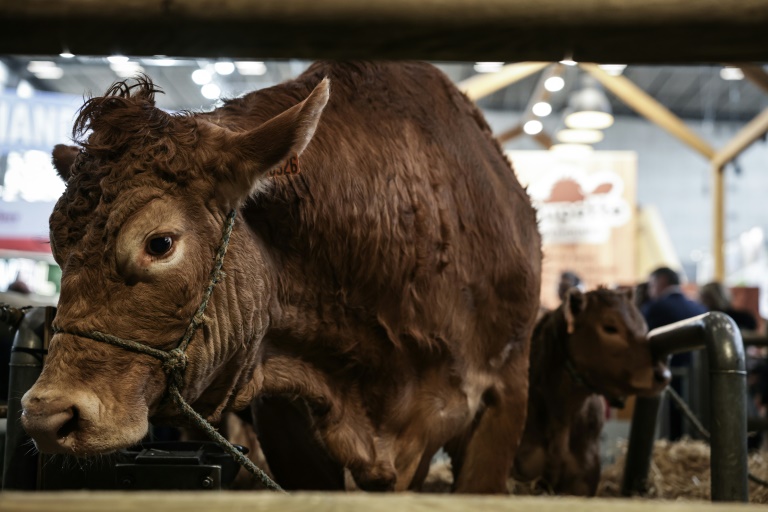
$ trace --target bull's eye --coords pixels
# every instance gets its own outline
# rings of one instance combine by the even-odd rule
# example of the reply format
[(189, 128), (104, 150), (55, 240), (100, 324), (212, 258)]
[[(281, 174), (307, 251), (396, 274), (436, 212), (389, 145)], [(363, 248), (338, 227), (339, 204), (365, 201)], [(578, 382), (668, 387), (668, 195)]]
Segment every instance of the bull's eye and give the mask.
[(173, 239), (169, 236), (151, 238), (147, 244), (147, 251), (150, 255), (157, 256), (161, 256), (169, 252), (173, 244)]
[(612, 325), (603, 325), (602, 327), (605, 332), (609, 334), (614, 334), (618, 333), (618, 330), (616, 326)]

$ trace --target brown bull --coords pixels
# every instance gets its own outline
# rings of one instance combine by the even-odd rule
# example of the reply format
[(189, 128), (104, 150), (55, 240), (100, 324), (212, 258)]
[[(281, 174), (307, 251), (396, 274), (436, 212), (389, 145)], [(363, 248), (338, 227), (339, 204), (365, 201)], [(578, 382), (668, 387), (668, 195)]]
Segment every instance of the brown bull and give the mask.
[[(529, 341), (538, 304), (541, 255), (534, 210), (477, 108), (436, 69), (421, 63), (317, 63), (295, 80), (232, 100), (210, 113), (170, 115), (155, 107), (153, 83), (145, 78), (132, 85), (121, 83), (85, 104), (74, 127), (82, 152), (57, 147), (54, 160), (67, 186), (51, 217), (51, 246), (64, 275), (49, 357), (39, 381), (23, 398), (23, 424), (42, 451), (86, 455), (108, 452), (141, 441), (151, 422), (177, 421), (179, 412), (166, 396), (167, 378), (159, 361), (77, 334), (97, 331), (163, 350), (175, 348), (201, 303), (230, 210), (238, 211), (220, 279), (189, 343), (181, 394), (200, 414), (216, 422), (224, 411), (241, 409), (260, 396), (289, 402), (304, 424), (273, 433), (284, 440), (265, 452), (277, 462), (282, 448), (310, 444), (326, 458), (315, 461), (320, 469), (347, 467), (362, 489), (405, 489), (418, 486), (436, 449), (451, 441), (464, 456), (456, 490), (471, 492), (501, 492), (523, 430), (527, 398)], [(306, 431), (314, 434), (293, 440), (285, 436)]]
[(544, 315), (537, 323), (531, 343), (530, 390), (527, 422), (523, 439), (517, 454), (512, 474), (516, 479), (527, 481), (537, 480), (537, 485), (545, 491), (561, 494), (595, 495), (600, 477), (599, 438), (605, 417), (603, 396), (614, 402), (620, 402), (629, 395), (652, 395), (660, 393), (670, 380), (670, 372), (662, 362), (653, 360), (646, 337), (647, 326), (630, 293), (601, 288), (584, 294), (576, 288), (572, 288), (559, 308)]

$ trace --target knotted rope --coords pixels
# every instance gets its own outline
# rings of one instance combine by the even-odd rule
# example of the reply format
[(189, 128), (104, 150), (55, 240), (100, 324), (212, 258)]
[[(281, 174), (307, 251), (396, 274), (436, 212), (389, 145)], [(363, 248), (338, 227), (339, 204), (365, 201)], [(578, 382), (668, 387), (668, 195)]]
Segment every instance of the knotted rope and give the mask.
[(284, 492), (282, 488), (241, 452), (237, 449), (185, 401), (181, 393), (183, 386), (183, 379), (188, 360), (186, 351), (197, 329), (203, 322), (203, 316), (215, 286), (224, 277), (221, 269), (228, 246), (236, 215), (236, 210), (231, 210), (225, 222), (220, 244), (210, 276), (209, 283), (204, 293), (202, 301), (176, 348), (169, 351), (157, 349), (136, 341), (124, 339), (97, 331), (87, 333), (75, 330), (58, 329), (55, 331), (110, 344), (127, 350), (151, 356), (162, 361), (162, 370), (169, 376), (168, 394), (181, 412), (196, 426), (205, 432), (209, 437), (220, 445), (242, 466), (261, 481), (267, 488), (277, 491)]

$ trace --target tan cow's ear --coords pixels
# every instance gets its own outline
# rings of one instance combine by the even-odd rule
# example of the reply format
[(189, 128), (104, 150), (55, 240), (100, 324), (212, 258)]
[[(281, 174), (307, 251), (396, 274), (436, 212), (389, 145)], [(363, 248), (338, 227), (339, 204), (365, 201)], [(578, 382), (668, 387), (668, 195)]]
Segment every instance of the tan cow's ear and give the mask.
[(75, 159), (80, 151), (80, 147), (59, 144), (54, 147), (52, 154), (52, 162), (57, 172), (64, 182), (68, 182), (70, 175), (70, 171)]
[(239, 201), (246, 199), (271, 170), (293, 157), (298, 157), (311, 141), (320, 120), (322, 112), (328, 101), (330, 92), (330, 80), (326, 78), (319, 83), (305, 100), (267, 121), (251, 131), (232, 136), (228, 142), (231, 159), (230, 178), (236, 195), (243, 195), (232, 199)]
[(587, 297), (576, 287), (572, 287), (567, 291), (563, 304), (563, 308), (566, 321), (568, 334), (572, 334), (575, 329), (575, 325), (576, 317), (583, 312), (586, 307)]

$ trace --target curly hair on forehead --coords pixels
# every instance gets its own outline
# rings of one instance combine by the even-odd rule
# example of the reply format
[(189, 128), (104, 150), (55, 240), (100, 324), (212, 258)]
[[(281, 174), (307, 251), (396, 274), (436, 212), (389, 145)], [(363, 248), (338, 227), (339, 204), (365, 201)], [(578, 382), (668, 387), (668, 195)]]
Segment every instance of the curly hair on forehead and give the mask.
[(58, 203), (54, 217), (60, 214), (69, 220), (60, 229), (68, 232), (62, 236), (67, 240), (82, 237), (88, 223), (105, 223), (104, 212), (98, 213), (97, 208), (100, 203), (109, 204), (120, 194), (128, 193), (133, 185), (149, 185), (161, 188), (168, 186), (187, 186), (192, 178), (192, 160), (196, 157), (193, 149), (199, 138), (196, 120), (186, 113), (170, 114), (156, 107), (154, 94), (163, 92), (147, 75), (141, 75), (131, 81), (123, 81), (113, 84), (104, 95), (88, 99), (79, 111), (73, 130), (73, 137), (83, 149), (76, 159), (67, 183), (67, 188)]
[[(143, 74), (134, 78), (132, 83), (124, 81), (114, 83), (103, 96), (89, 98), (79, 111), (73, 127), (73, 137), (84, 149), (89, 156), (101, 159), (111, 159), (121, 156), (128, 148), (140, 146), (143, 152), (148, 151), (147, 145), (153, 146), (163, 139), (168, 139), (184, 145), (194, 143), (195, 136), (194, 131), (195, 121), (184, 113), (170, 114), (156, 107), (155, 94), (164, 92), (148, 76)], [(173, 150), (167, 142), (156, 148), (162, 154)]]

